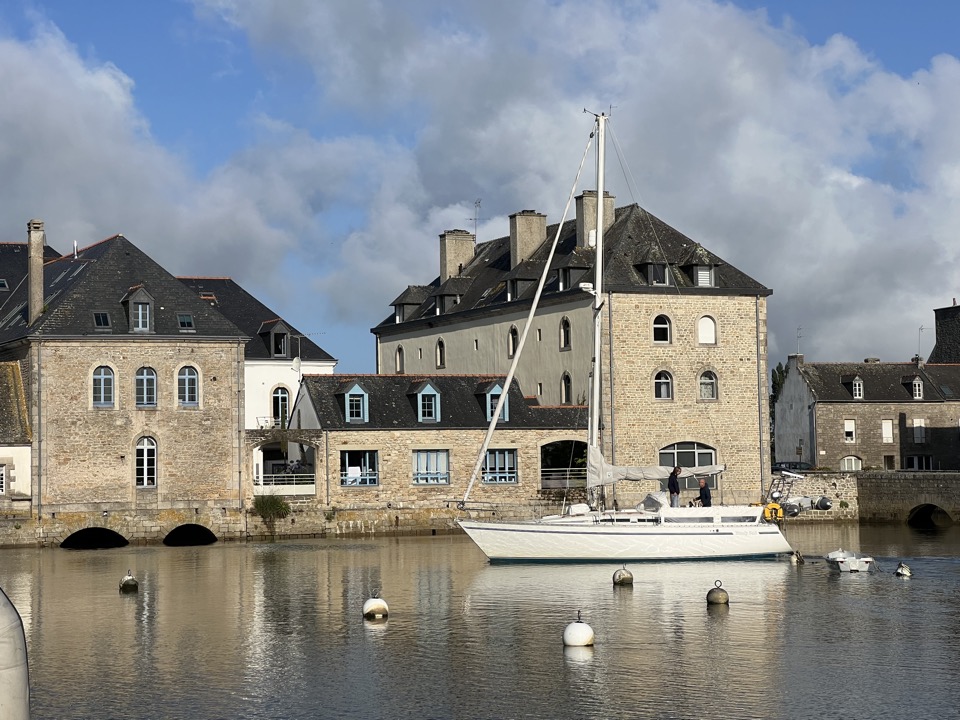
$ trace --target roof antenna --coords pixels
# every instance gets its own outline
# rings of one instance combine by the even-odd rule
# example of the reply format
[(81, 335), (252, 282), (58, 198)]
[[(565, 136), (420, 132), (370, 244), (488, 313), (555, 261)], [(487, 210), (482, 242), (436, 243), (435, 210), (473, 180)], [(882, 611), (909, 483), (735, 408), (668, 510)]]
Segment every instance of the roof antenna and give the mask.
[(481, 203), (481, 199), (477, 198), (474, 204), (475, 208), (475, 212), (473, 220), (474, 222), (474, 240), (476, 240), (477, 235), (478, 221)]
[(74, 254), (74, 259), (77, 259), (78, 255), (78, 249), (77, 242), (75, 239), (73, 242), (74, 251), (73, 256)]
[(797, 340), (797, 355), (801, 354), (800, 353), (800, 340), (802, 337), (802, 327), (798, 327), (796, 336)]

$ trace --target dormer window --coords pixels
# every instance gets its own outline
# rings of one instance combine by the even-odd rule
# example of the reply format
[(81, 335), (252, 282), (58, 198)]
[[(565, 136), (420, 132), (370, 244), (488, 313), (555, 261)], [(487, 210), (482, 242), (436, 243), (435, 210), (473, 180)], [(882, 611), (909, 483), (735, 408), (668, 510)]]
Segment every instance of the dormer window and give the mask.
[(864, 396), (864, 388), (862, 379), (858, 377), (855, 377), (852, 383), (852, 394), (854, 399), (858, 400), (862, 400)]
[(417, 393), (418, 422), (425, 423), (435, 423), (440, 421), (440, 396), (437, 390), (432, 385), (428, 383)]
[[(502, 386), (498, 383), (486, 392), (486, 418), (488, 422), (493, 418), (500, 398), (503, 391)], [(509, 397), (503, 399), (504, 400), (499, 417), (500, 421), (509, 421)]]
[(512, 301), (518, 297), (518, 290), (519, 288), (517, 280), (513, 279), (507, 281), (507, 302)]
[(288, 334), (284, 332), (274, 332), (272, 336), (272, 357), (289, 357), (289, 351)]
[(154, 316), (153, 312), (154, 298), (141, 286), (136, 286), (130, 290), (123, 300), (127, 313), (129, 331), (135, 333), (154, 333)]
[(568, 290), (571, 286), (571, 272), (569, 268), (560, 268), (558, 275), (558, 291)]
[(648, 281), (650, 285), (669, 285), (669, 275), (667, 263), (650, 263), (648, 266)]
[(149, 332), (151, 327), (151, 308), (150, 303), (146, 302), (133, 302), (132, 325), (132, 329), (136, 332)]
[(912, 393), (913, 399), (918, 400), (923, 400), (923, 385), (922, 381), (919, 377), (915, 377), (912, 382)]
[(395, 313), (395, 323), (399, 324), (404, 321), (405, 317), (405, 311), (403, 305), (394, 305)]
[(694, 277), (696, 286), (703, 287), (711, 287), (715, 286), (714, 267), (699, 265), (694, 267)]
[(364, 423), (368, 422), (368, 398), (367, 394), (359, 385), (355, 385), (345, 394), (345, 414), (347, 423)]

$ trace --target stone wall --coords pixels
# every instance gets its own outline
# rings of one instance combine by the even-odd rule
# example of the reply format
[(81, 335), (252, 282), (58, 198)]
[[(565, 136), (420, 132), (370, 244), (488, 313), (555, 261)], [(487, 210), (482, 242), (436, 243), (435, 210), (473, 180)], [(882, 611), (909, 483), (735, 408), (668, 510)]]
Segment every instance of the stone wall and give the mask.
[[(38, 439), (34, 446), (34, 506), (42, 512), (95, 510), (107, 502), (149, 510), (171, 508), (209, 501), (219, 505), (239, 504), (241, 435), (242, 349), (235, 343), (221, 341), (183, 343), (153, 339), (124, 341), (46, 341), (36, 346), (42, 357), (43, 374), (33, 374), (33, 398), (40, 389), (40, 404), (34, 404), (33, 428)], [(136, 489), (137, 442), (147, 435), (157, 443), (157, 487)], [(91, 379), (97, 366), (109, 366), (114, 372), (114, 402), (112, 407), (93, 407)], [(135, 402), (135, 375), (144, 365), (157, 371), (157, 408), (137, 408)], [(199, 404), (195, 407), (179, 407), (177, 399), (177, 371), (188, 364), (199, 371)]]
[[(611, 300), (614, 343), (614, 417), (616, 465), (657, 465), (659, 449), (676, 443), (695, 442), (716, 448), (716, 462), (727, 465), (722, 480), (728, 503), (758, 501), (770, 468), (766, 362), (766, 298), (690, 294), (686, 295), (649, 295), (615, 294)], [(673, 379), (673, 399), (663, 400), (654, 398), (654, 377), (661, 370), (669, 372)], [(699, 377), (705, 370), (714, 372), (718, 380), (717, 400), (702, 400), (699, 396)], [(670, 318), (672, 338), (670, 343), (653, 342), (653, 321), (659, 314)], [(698, 321), (707, 315), (716, 321), (716, 343), (703, 343), (698, 336)], [(605, 385), (608, 389), (609, 366), (603, 363)], [(605, 413), (605, 426), (611, 428), (608, 409)], [(758, 340), (760, 349), (759, 367), (757, 359)]]

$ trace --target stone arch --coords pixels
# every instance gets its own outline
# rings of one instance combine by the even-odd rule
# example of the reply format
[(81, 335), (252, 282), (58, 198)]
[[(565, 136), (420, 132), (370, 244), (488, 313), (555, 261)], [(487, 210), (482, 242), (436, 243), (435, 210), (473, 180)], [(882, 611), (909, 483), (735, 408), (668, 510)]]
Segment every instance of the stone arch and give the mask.
[(99, 526), (91, 526), (74, 531), (59, 543), (59, 547), (66, 549), (104, 549), (126, 547), (130, 543), (124, 536), (111, 529)]
[(162, 538), (163, 545), (176, 547), (209, 545), (217, 542), (218, 538), (211, 530), (204, 525), (199, 523), (185, 523), (175, 527)]
[(944, 528), (952, 526), (955, 522), (948, 512), (936, 504), (930, 503), (926, 503), (913, 507), (907, 514), (907, 524), (912, 527), (919, 528)]

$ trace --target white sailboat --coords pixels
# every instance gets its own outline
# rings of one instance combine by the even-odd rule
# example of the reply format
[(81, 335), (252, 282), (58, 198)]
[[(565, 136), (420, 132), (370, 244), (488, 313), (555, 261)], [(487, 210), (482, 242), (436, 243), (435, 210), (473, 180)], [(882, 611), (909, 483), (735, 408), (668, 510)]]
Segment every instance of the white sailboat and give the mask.
[[(584, 504), (572, 504), (563, 514), (522, 521), (457, 520), (459, 525), (492, 562), (561, 562), (675, 560), (767, 557), (794, 552), (776, 523), (767, 520), (771, 513), (762, 505), (671, 508), (664, 493), (652, 493), (634, 509), (599, 510)], [(591, 389), (587, 459), (587, 488), (609, 485), (621, 480), (666, 479), (671, 467), (622, 467), (606, 463), (599, 442), (600, 363), (600, 312), (602, 303), (603, 259), (603, 189), (606, 115), (597, 115), (597, 201), (595, 287), (583, 287), (594, 295), (594, 369)], [(497, 406), (460, 508), (465, 508), (469, 493), (481, 469), (501, 409)], [(550, 265), (549, 257), (527, 322), (505, 383), (509, 387)], [(698, 474), (715, 474), (723, 467), (697, 468)], [(695, 474), (685, 469), (681, 476)]]

